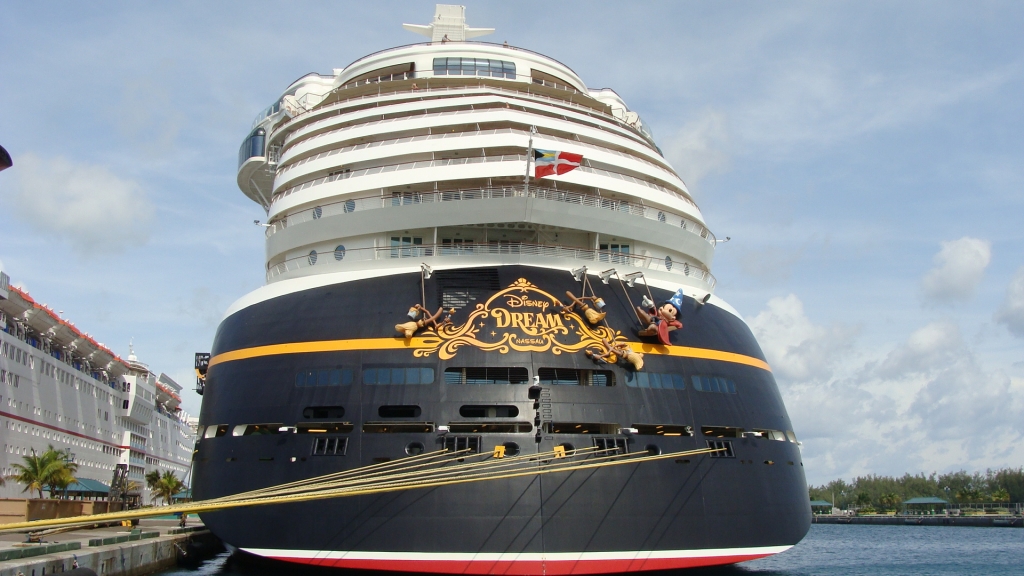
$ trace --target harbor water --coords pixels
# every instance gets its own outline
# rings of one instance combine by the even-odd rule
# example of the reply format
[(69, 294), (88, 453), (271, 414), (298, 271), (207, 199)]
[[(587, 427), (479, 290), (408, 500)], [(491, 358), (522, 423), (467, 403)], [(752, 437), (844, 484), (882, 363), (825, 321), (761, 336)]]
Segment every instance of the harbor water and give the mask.
[[(829, 525), (814, 524), (804, 540), (786, 553), (736, 566), (713, 569), (679, 571), (680, 576), (714, 575), (719, 576), (823, 576), (834, 575), (911, 576), (960, 575), (995, 576), (1024, 574), (1024, 529), (905, 526)], [(270, 576), (301, 575), (318, 576), (339, 573), (335, 571), (280, 564), (238, 562), (226, 553), (205, 563), (197, 570), (175, 570), (163, 572), (162, 576), (194, 576), (198, 574), (214, 576)]]

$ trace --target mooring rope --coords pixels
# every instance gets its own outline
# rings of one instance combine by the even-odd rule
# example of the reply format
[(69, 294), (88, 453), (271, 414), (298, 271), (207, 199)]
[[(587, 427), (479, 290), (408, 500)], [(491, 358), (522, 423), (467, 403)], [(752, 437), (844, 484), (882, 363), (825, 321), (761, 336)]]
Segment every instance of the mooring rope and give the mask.
[[(659, 454), (645, 452), (619, 454), (617, 448), (607, 449), (592, 447), (567, 451), (558, 449), (544, 453), (504, 457), (497, 457), (491, 453), (468, 454), (469, 450), (451, 452), (444, 450), (408, 457), (389, 463), (382, 463), (209, 500), (166, 506), (66, 518), (30, 521), (0, 525), (0, 532), (27, 531), (59, 526), (81, 526), (178, 513), (189, 514), (244, 507), (302, 502), (471, 483), (601, 468), (713, 453), (724, 450), (710, 448)], [(466, 460), (483, 456), (485, 460), (446, 465), (453, 461)], [(430, 460), (435, 460), (433, 468), (422, 470)], [(578, 455), (591, 456), (581, 460), (573, 460)]]

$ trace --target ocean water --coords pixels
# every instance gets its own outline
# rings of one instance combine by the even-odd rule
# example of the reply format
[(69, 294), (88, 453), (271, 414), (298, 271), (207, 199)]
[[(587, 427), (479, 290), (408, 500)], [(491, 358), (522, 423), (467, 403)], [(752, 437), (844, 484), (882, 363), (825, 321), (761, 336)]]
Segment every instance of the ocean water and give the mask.
[[(1005, 575), (1024, 576), (1024, 529), (1004, 528), (837, 525), (812, 525), (811, 530), (802, 542), (786, 553), (734, 566), (711, 569), (678, 571), (678, 576), (811, 576), (856, 575), (886, 576)], [(161, 576), (325, 576), (336, 571), (280, 564), (240, 562), (228, 554), (222, 554), (193, 570), (179, 569), (163, 572)]]

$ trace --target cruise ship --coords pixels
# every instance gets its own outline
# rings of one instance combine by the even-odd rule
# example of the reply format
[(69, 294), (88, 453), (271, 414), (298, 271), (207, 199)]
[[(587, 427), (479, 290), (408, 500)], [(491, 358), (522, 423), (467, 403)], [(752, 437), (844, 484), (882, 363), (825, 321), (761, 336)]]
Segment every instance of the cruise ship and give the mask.
[[(152, 471), (172, 471), (180, 480), (189, 481), (195, 439), (189, 415), (181, 409), (181, 386), (165, 374), (156, 374), (132, 353), (123, 359), (50, 307), (33, 299), (26, 291), (10, 285), (9, 276), (0, 269), (0, 417), (4, 451), (0, 455), (0, 472), (5, 478), (16, 473), (13, 464), (24, 464), (23, 456), (40, 455), (50, 447), (68, 451), (68, 456), (77, 466), (78, 483), (94, 497), (113, 496), (133, 506), (154, 503), (144, 475)], [(0, 492), (6, 498), (37, 497), (9, 477)], [(103, 485), (83, 482), (83, 478)]]
[(306, 74), (286, 88), (278, 100), (257, 115), (239, 150), (237, 184), (246, 196), (266, 210), (266, 284), (231, 305), (217, 331), (206, 369), (194, 467), (196, 498), (214, 498), (388, 462), (443, 449), (476, 452), (482, 457), (550, 453), (578, 459), (595, 458), (595, 450), (665, 455), (703, 449), (703, 454), (594, 470), (202, 513), (204, 523), (228, 544), (266, 558), (345, 569), (474, 574), (595, 574), (731, 564), (779, 553), (798, 543), (810, 526), (810, 512), (800, 448), (769, 365), (744, 320), (715, 293), (711, 265), (717, 242), (685, 184), (663, 155), (643, 119), (611, 88), (589, 88), (571, 68), (547, 56), (505, 43), (471, 41), (493, 30), (466, 26), (464, 6), (438, 5), (431, 24), (403, 26), (430, 41), (377, 51), (329, 74)]

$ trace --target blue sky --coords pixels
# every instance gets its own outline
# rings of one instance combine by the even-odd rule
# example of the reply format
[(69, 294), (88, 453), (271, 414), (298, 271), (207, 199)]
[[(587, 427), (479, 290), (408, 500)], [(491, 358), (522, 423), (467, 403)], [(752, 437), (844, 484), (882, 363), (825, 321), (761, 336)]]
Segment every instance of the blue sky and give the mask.
[[(468, 24), (498, 28), (490, 38), (545, 53), (571, 66), (591, 87), (612, 87), (652, 126), (657, 141), (691, 188), (713, 232), (733, 240), (719, 247), (714, 268), (720, 295), (741, 311), (758, 336), (775, 371), (803, 447), (810, 482), (867, 473), (897, 474), (1024, 464), (1024, 139), (1024, 36), (1024, 5), (1009, 2), (785, 3), (744, 2), (566, 3), (553, 15), (547, 2), (467, 4)], [(34, 2), (6, 4), (0, 22), (0, 142), (14, 157), (16, 168), (0, 173), (0, 261), (15, 282), (123, 355), (131, 338), (141, 359), (190, 386), (192, 353), (208, 349), (221, 314), (232, 301), (263, 282), (261, 209), (244, 198), (234, 183), (237, 150), (257, 112), (274, 101), (289, 83), (309, 71), (328, 72), (378, 49), (420, 41), (399, 24), (429, 22), (433, 2), (117, 3)], [(197, 413), (200, 398), (190, 393), (185, 405)]]

